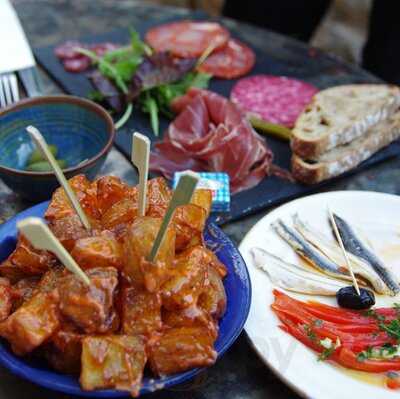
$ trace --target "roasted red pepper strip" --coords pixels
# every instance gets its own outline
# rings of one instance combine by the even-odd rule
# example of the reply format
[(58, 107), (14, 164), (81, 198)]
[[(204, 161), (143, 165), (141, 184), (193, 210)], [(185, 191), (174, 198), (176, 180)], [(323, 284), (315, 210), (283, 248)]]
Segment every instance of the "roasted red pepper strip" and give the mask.
[[(400, 370), (400, 358), (376, 360), (365, 359), (356, 355), (370, 347), (380, 347), (386, 344), (396, 344), (397, 340), (381, 330), (380, 323), (386, 323), (400, 316), (397, 309), (389, 308), (376, 309), (369, 315), (365, 315), (360, 312), (345, 310), (314, 302), (305, 303), (294, 299), (276, 290), (274, 290), (275, 301), (272, 305), (272, 308), (282, 323), (280, 327), (308, 347), (321, 354), (325, 350), (319, 342), (325, 338), (330, 338), (334, 344), (339, 339), (341, 344), (329, 357), (329, 359), (345, 367), (370, 372), (383, 372)], [(396, 385), (398, 381), (392, 382), (388, 380), (388, 384)]]
[(273, 309), (285, 312), (295, 320), (303, 322), (307, 322), (313, 324), (322, 324), (328, 328), (332, 328), (339, 333), (343, 332), (346, 333), (358, 334), (361, 333), (374, 333), (379, 332), (379, 328), (376, 322), (368, 324), (336, 324), (330, 321), (327, 321), (315, 316), (310, 312), (296, 305), (296, 306), (289, 303), (282, 304), (281, 302), (277, 301), (272, 306)]
[(340, 341), (342, 346), (357, 352), (362, 351), (370, 347), (380, 346), (387, 343), (395, 343), (394, 339), (388, 337), (386, 333), (380, 332), (372, 334), (370, 333), (361, 333), (353, 334), (341, 331), (333, 325), (329, 325), (328, 322), (317, 323), (313, 322), (306, 318), (302, 318), (299, 314), (301, 310), (297, 308), (297, 313), (293, 311), (282, 308), (272, 304), (274, 310), (280, 319), (284, 316), (285, 320), (290, 320), (293, 324), (304, 325), (308, 326), (312, 331), (314, 333), (323, 338), (330, 338), (334, 343), (338, 338)]
[(364, 315), (363, 312), (351, 311), (337, 308), (324, 304), (312, 301), (305, 303), (298, 301), (300, 303), (311, 313), (318, 317), (337, 323), (341, 323), (346, 324), (350, 323), (359, 324), (372, 324), (376, 323), (377, 317), (384, 317), (386, 321), (390, 321), (399, 316), (399, 314), (396, 309), (390, 308), (382, 308), (374, 310), (373, 313), (376, 317)]
[(277, 315), (283, 324), (280, 328), (287, 332), (308, 347), (319, 353), (321, 353), (323, 350), (322, 346), (317, 343), (316, 340), (311, 339), (307, 334), (307, 333), (303, 326), (301, 327), (292, 322), (292, 321), (283, 314)]
[(276, 299), (272, 307), (275, 310), (285, 311), (290, 316), (294, 319), (304, 323), (321, 324), (322, 320), (324, 327), (333, 329), (340, 335), (341, 332), (347, 332), (352, 333), (352, 335), (360, 333), (377, 333), (379, 330), (376, 320), (372, 319), (369, 323), (363, 324), (354, 324), (348, 321), (346, 324), (332, 322), (323, 318), (323, 314), (319, 315), (322, 317), (316, 317), (304, 303), (295, 300), (285, 295), (280, 294)]
[(339, 309), (331, 306), (316, 302), (307, 302), (309, 303), (302, 302), (288, 296), (277, 290), (274, 290), (275, 299), (275, 303), (290, 303), (296, 307), (300, 307), (306, 310), (319, 319), (339, 324), (360, 324), (365, 325), (376, 324), (376, 320), (374, 318), (366, 316), (359, 312)]
[(357, 354), (350, 350), (346, 348), (341, 348), (335, 360), (341, 365), (345, 367), (353, 369), (362, 371), (379, 373), (397, 370), (400, 370), (400, 359), (386, 360), (370, 360), (368, 359), (361, 361), (357, 359)]

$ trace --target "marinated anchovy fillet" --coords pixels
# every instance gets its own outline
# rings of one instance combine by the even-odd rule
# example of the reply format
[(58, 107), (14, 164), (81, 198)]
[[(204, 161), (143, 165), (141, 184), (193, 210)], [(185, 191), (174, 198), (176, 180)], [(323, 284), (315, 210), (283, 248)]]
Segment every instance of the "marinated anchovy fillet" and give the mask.
[(347, 280), (351, 280), (349, 273), (343, 268), (336, 264), (310, 244), (299, 234), (294, 230), (286, 225), (280, 218), (276, 222), (272, 223), (272, 226), (277, 233), (302, 257), (323, 273), (327, 274), (334, 277)]
[[(346, 263), (341, 250), (337, 245), (337, 244), (330, 240), (325, 235), (314, 229), (307, 223), (301, 220), (297, 214), (293, 216), (293, 226), (303, 237), (307, 241), (318, 249), (332, 261), (341, 266), (346, 268)], [(370, 283), (376, 292), (380, 294), (389, 294), (390, 292), (386, 285), (380, 277), (370, 265), (361, 259), (349, 253), (348, 257), (354, 272), (357, 277), (361, 277)]]
[(344, 244), (346, 250), (351, 253), (366, 261), (375, 271), (394, 295), (398, 294), (400, 290), (400, 287), (395, 276), (393, 274), (383, 262), (368, 247), (355, 232), (351, 226), (343, 219), (336, 215), (334, 215), (335, 220)]
[(337, 291), (347, 285), (345, 282), (341, 282), (322, 275), (317, 272), (313, 272), (295, 264), (289, 263), (278, 257), (260, 248), (256, 247), (251, 249), (251, 253), (253, 257), (255, 266), (259, 268), (267, 273), (272, 283), (284, 289), (300, 293), (318, 295), (335, 296)]

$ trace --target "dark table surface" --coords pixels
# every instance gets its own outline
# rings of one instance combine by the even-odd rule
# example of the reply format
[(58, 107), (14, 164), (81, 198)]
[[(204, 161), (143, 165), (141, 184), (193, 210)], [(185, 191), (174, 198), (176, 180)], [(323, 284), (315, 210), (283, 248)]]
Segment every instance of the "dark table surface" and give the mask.
[[(12, 0), (32, 46), (36, 47), (50, 45), (64, 40), (97, 33), (103, 33), (121, 27), (129, 27), (139, 21), (151, 19), (156, 20), (184, 14), (185, 10), (181, 9), (150, 6), (143, 6), (141, 0)], [(169, 398), (184, 399), (215, 399), (219, 398), (242, 399), (294, 398), (299, 397), (276, 378), (256, 355), (243, 332), (231, 349), (212, 367), (186, 385), (148, 395), (148, 399), (165, 399)], [(400, 159), (395, 159), (329, 186), (325, 191), (340, 190), (368, 190), (400, 194)], [(304, 45), (284, 37), (253, 27), (228, 21), (230, 28), (240, 30), (241, 35), (255, 46), (272, 50), (285, 62), (297, 63), (298, 51), (302, 51)], [(12, 375), (4, 369), (0, 369), (0, 398), (63, 398), (68, 396), (45, 390)], [(126, 159), (117, 150), (113, 149), (100, 173), (117, 175), (132, 184), (137, 181), (137, 176)], [(21, 200), (0, 181), (0, 224), (31, 204)], [(224, 226), (224, 231), (238, 244), (247, 232), (267, 212), (265, 211)], [(46, 94), (59, 93), (60, 89), (42, 73)], [(365, 72), (359, 71), (360, 76), (366, 76)]]

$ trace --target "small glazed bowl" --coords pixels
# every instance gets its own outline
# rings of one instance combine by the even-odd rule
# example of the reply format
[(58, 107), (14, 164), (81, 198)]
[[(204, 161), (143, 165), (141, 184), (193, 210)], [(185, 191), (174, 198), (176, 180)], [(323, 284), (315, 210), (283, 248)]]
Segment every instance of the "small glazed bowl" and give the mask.
[(51, 172), (34, 172), (24, 170), (30, 155), (35, 148), (34, 144), (26, 131), (26, 126), (33, 125), (39, 129), (48, 144), (56, 145), (58, 149), (57, 158), (67, 161), (67, 166), (63, 171), (67, 178), (82, 173), (86, 175), (89, 179), (93, 179), (103, 164), (112, 146), (115, 134), (113, 121), (105, 109), (91, 101), (73, 96), (59, 95), (38, 97), (24, 100), (0, 111), (0, 177), (10, 188), (29, 201), (36, 202), (51, 198), (52, 193), (59, 185), (55, 175)]

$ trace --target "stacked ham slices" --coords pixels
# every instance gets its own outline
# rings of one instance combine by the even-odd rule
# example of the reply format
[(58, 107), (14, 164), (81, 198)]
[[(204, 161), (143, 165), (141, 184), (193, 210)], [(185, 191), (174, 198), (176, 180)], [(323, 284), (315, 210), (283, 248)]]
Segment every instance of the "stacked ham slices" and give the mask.
[(232, 193), (236, 193), (254, 186), (273, 171), (272, 161), (274, 156), (263, 139), (255, 132), (246, 118), (236, 105), (220, 95), (209, 91), (192, 88), (187, 94), (179, 98), (174, 102), (173, 107), (178, 115), (165, 132), (163, 141), (155, 144), (155, 150), (151, 153), (150, 166), (151, 170), (162, 174), (168, 178), (172, 178), (174, 172), (190, 169), (197, 171), (221, 171), (229, 173)]

